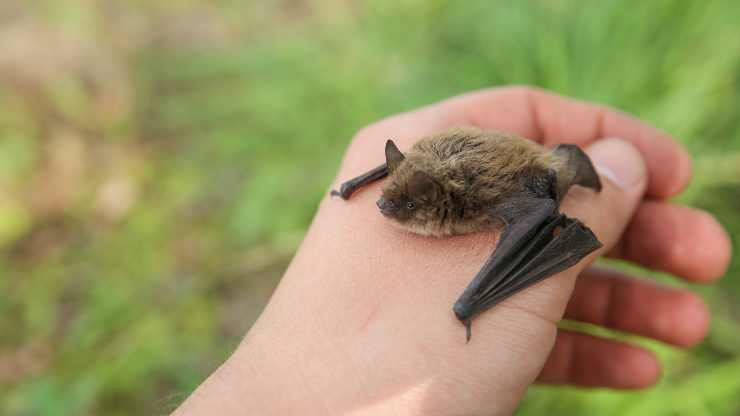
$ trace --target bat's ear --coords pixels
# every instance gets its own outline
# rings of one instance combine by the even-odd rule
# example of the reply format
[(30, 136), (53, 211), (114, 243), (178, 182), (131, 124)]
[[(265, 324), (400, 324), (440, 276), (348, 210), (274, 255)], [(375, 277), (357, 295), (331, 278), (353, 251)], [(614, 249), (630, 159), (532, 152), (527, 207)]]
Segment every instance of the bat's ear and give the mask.
[(434, 200), (440, 191), (440, 185), (429, 175), (422, 171), (415, 171), (409, 179), (407, 186), (408, 193), (412, 198)]
[(385, 150), (386, 162), (389, 172), (392, 174), (405, 158), (392, 140), (388, 140), (386, 143)]

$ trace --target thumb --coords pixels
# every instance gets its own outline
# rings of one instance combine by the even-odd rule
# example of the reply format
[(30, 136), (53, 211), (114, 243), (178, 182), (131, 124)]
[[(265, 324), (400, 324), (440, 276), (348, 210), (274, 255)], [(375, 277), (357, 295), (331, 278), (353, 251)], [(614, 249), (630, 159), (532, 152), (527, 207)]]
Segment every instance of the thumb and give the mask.
[(585, 149), (601, 178), (602, 189), (599, 193), (577, 186), (571, 188), (561, 205), (561, 211), (570, 217), (577, 218), (592, 230), (603, 246), (574, 266), (551, 278), (546, 279), (537, 285), (538, 290), (526, 291), (508, 301), (516, 304), (554, 322), (561, 318), (573, 290), (577, 276), (597, 257), (608, 252), (616, 245), (643, 197), (648, 182), (646, 164), (639, 151), (630, 143), (620, 139), (611, 138), (599, 140)]
[(602, 179), (603, 189), (597, 196), (592, 193), (585, 195), (587, 191), (580, 189), (574, 189), (563, 202), (563, 211), (569, 215), (578, 218), (590, 227), (604, 246), (595, 255), (603, 254), (615, 246), (636, 210), (645, 192), (648, 180), (646, 164), (640, 152), (630, 143), (620, 139), (610, 138), (600, 140), (585, 149)]

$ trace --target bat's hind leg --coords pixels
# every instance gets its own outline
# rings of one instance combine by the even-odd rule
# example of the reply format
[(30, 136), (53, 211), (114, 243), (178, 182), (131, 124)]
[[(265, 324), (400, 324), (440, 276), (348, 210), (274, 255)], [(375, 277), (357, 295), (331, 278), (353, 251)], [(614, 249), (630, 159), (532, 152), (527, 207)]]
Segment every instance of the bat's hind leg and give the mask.
[(333, 190), (331, 192), (331, 196), (339, 196), (344, 200), (349, 199), (352, 194), (359, 189), (369, 184), (382, 179), (387, 176), (389, 172), (386, 164), (383, 164), (362, 175), (359, 176), (342, 183), (339, 191)]
[(562, 144), (555, 147), (552, 152), (564, 161), (565, 166), (559, 173), (556, 186), (557, 190), (557, 201), (560, 202), (565, 196), (569, 188), (573, 185), (578, 185), (592, 189), (597, 192), (601, 191), (602, 185), (600, 179), (589, 157), (578, 146), (570, 144)]

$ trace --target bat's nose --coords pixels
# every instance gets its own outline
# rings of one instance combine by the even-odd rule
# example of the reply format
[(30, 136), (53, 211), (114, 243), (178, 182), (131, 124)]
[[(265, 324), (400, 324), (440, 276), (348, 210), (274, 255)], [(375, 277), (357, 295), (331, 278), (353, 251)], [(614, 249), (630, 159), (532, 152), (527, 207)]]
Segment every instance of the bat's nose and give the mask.
[(377, 200), (376, 204), (383, 215), (389, 216), (393, 214), (397, 209), (396, 205), (391, 201), (384, 200), (386, 199), (382, 197)]
[(385, 199), (382, 197), (376, 201), (376, 203), (377, 207), (382, 211), (384, 208), (386, 204)]

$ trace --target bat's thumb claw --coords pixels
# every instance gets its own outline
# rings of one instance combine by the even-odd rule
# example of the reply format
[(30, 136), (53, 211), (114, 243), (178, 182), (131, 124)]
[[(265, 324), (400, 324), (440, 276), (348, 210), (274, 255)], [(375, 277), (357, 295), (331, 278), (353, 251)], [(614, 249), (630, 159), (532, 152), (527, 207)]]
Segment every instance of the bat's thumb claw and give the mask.
[(471, 338), (471, 320), (469, 320), (465, 322), (466, 332), (466, 344), (469, 343), (469, 342)]
[(331, 190), (330, 195), (332, 197), (338, 196), (339, 197), (343, 200), (347, 200), (349, 197), (351, 193), (343, 186), (341, 187), (339, 191), (335, 190)]

